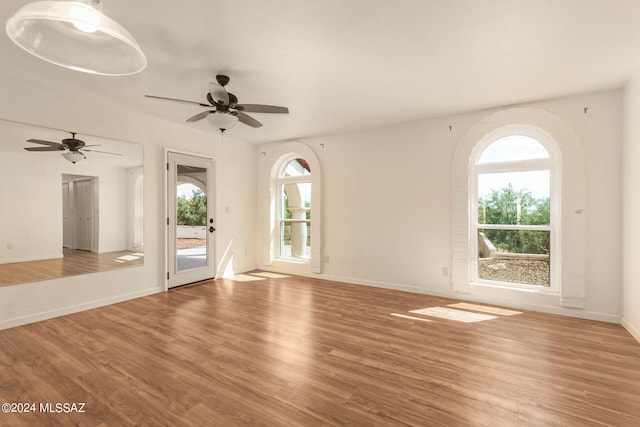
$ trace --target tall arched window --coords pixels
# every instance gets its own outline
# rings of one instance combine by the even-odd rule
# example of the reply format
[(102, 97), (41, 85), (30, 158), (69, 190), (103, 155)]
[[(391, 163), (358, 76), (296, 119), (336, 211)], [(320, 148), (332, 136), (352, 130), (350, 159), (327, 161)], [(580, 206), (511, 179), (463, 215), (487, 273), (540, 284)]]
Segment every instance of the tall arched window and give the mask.
[(557, 192), (555, 188), (556, 177), (554, 157), (555, 148), (550, 141), (520, 133), (513, 133), (496, 137), (489, 137), (480, 142), (474, 152), (470, 203), (471, 221), (472, 249), (471, 278), (473, 282), (511, 286), (555, 289), (556, 230)]
[(278, 195), (277, 216), (277, 231), (278, 237), (275, 241), (279, 243), (276, 252), (279, 258), (287, 259), (306, 260), (311, 259), (311, 169), (309, 163), (303, 158), (288, 158), (283, 164), (279, 171), (276, 182)]
[[(585, 308), (586, 292), (585, 261), (586, 224), (585, 169), (583, 144), (580, 137), (570, 125), (559, 115), (538, 108), (513, 107), (491, 113), (474, 124), (460, 137), (452, 161), (451, 288), (455, 292), (469, 295), (470, 299), (493, 300), (518, 306)], [(539, 285), (529, 279), (525, 283), (512, 281), (505, 276), (497, 280), (480, 278), (480, 259), (491, 257), (480, 254), (479, 229), (486, 225), (503, 230), (514, 227), (516, 231), (549, 231), (549, 266), (550, 286)], [(549, 175), (550, 224), (530, 224), (539, 229), (525, 230), (530, 225), (522, 223), (522, 199), (520, 203), (520, 224), (486, 224), (489, 212), (484, 217), (484, 202), (480, 200), (479, 181), (491, 176), (479, 178), (481, 174), (494, 174), (516, 172), (546, 171)], [(527, 151), (511, 152), (506, 141), (496, 143), (500, 138), (524, 135), (535, 149), (534, 154)], [(488, 270), (506, 274), (507, 263), (496, 260)], [(515, 211), (517, 223), (518, 203), (516, 197)], [(508, 156), (501, 158), (494, 157), (495, 153)], [(546, 152), (541, 154), (539, 143)], [(519, 256), (512, 251), (513, 258)], [(517, 189), (514, 181), (512, 188)]]
[(258, 159), (259, 168), (258, 213), (258, 242), (261, 256), (258, 261), (258, 268), (292, 274), (322, 273), (322, 169), (317, 155), (309, 145), (294, 141), (283, 142), (263, 145), (261, 154)]

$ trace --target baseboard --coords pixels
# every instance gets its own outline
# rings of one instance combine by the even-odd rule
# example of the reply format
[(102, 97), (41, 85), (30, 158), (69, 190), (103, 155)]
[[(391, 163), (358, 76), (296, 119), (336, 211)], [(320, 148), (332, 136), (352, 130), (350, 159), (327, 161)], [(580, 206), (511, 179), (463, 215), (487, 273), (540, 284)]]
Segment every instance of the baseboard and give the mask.
[(355, 285), (371, 286), (375, 288), (392, 289), (397, 291), (410, 292), (418, 294), (425, 294), (439, 297), (452, 298), (452, 294), (446, 293), (436, 289), (428, 289), (421, 287), (413, 286), (390, 282), (383, 282), (375, 280), (368, 280), (358, 279), (353, 277), (335, 276), (324, 274), (317, 274), (311, 275), (310, 273), (309, 277), (314, 277), (341, 283), (347, 283)]
[(640, 344), (640, 330), (639, 330), (632, 325), (624, 318), (622, 320), (622, 325)]
[(58, 253), (58, 254), (49, 255), (49, 256), (27, 257), (0, 260), (0, 264), (14, 263), (21, 262), (40, 261), (44, 260), (57, 259), (63, 258), (63, 255)]
[(88, 302), (81, 304), (59, 308), (54, 310), (46, 311), (0, 321), (0, 330), (19, 326), (49, 319), (79, 312), (142, 297), (158, 293), (164, 291), (156, 287), (103, 299)]

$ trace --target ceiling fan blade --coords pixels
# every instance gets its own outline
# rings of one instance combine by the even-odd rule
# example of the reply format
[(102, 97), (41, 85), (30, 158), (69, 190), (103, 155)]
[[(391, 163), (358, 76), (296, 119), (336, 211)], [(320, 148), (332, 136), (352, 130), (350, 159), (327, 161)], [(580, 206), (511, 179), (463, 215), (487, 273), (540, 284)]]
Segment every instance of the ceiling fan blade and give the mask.
[(27, 142), (30, 142), (45, 145), (52, 147), (55, 147), (59, 149), (63, 149), (62, 144), (55, 142), (43, 140), (35, 139), (28, 139)]
[(229, 101), (229, 107), (232, 108), (236, 108), (238, 103), (238, 98), (233, 94), (229, 92), (228, 91)]
[(105, 154), (109, 154), (114, 155), (121, 156), (124, 154), (118, 153), (107, 152), (101, 151), (88, 149), (84, 149), (83, 147), (82, 151), (80, 151), (81, 153), (85, 151), (90, 152)]
[(179, 102), (190, 103), (206, 107), (210, 107), (210, 105), (208, 104), (203, 103), (195, 101), (186, 100), (173, 98), (165, 97), (150, 95), (145, 95), (145, 97), (157, 99), (175, 101)]
[(242, 104), (235, 107), (245, 112), (262, 113), (282, 113), (286, 114), (290, 112), (287, 107), (273, 106), (269, 105), (255, 104)]
[(65, 150), (63, 148), (51, 147), (25, 147), (24, 149), (27, 151), (61, 151)]
[(225, 105), (229, 105), (229, 96), (225, 88), (222, 86), (212, 82), (210, 82), (209, 91), (215, 101), (221, 102)]
[(204, 118), (210, 114), (213, 113), (215, 113), (215, 110), (208, 110), (210, 111), (205, 111), (197, 114), (191, 117), (186, 120), (188, 122), (193, 122), (198, 121)]
[(242, 112), (237, 112), (233, 114), (238, 117), (239, 121), (254, 128), (260, 127), (263, 125), (260, 122), (248, 115)]

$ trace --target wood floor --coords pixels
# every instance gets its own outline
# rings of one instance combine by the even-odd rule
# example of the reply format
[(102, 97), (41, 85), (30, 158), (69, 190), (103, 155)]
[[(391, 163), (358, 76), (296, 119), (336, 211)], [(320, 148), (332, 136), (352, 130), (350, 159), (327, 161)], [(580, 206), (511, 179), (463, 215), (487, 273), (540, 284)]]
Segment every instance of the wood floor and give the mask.
[(137, 252), (127, 251), (122, 251), (103, 253), (94, 253), (87, 251), (67, 249), (65, 247), (62, 258), (13, 263), (0, 264), (0, 286), (43, 280), (54, 279), (69, 276), (92, 273), (127, 267), (142, 265), (144, 261), (143, 255)]
[[(619, 325), (528, 312), (514, 313), (456, 304), (460, 301), (299, 277), (240, 275), (236, 280), (218, 279), (143, 298), (25, 326), (0, 331), (0, 402), (36, 403), (36, 413), (0, 413), (1, 426), (71, 425), (104, 426), (145, 425), (181, 426), (186, 425), (219, 426), (254, 425), (278, 426), (387, 425), (443, 426), (640, 426), (640, 345)], [(490, 316), (455, 316), (470, 323), (427, 316), (411, 310), (442, 306), (433, 313), (454, 310)], [(52, 403), (85, 404), (84, 413), (41, 413), (39, 404)]]

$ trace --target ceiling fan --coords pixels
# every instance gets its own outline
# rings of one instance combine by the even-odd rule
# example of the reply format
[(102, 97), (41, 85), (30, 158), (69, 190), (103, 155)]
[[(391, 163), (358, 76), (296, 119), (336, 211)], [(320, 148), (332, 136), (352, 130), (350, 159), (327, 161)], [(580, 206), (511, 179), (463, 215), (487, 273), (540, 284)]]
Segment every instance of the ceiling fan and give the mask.
[(123, 155), (118, 153), (106, 152), (86, 148), (99, 146), (98, 144), (90, 145), (86, 145), (85, 142), (79, 139), (75, 138), (76, 133), (70, 132), (73, 137), (64, 139), (60, 142), (61, 143), (37, 139), (28, 139), (27, 142), (29, 142), (44, 145), (44, 147), (24, 147), (26, 151), (40, 152), (47, 151), (63, 151), (62, 156), (67, 160), (75, 164), (77, 162), (86, 158), (85, 152), (92, 152), (104, 154), (119, 155)]
[(287, 107), (257, 104), (239, 104), (238, 99), (235, 95), (227, 91), (225, 87), (231, 79), (225, 75), (216, 75), (216, 79), (217, 83), (210, 82), (209, 90), (206, 94), (207, 103), (150, 95), (145, 95), (146, 97), (167, 100), (190, 103), (209, 108), (208, 110), (197, 114), (187, 119), (186, 122), (195, 122), (209, 116), (213, 123), (223, 132), (233, 126), (238, 121), (252, 127), (256, 128), (262, 126), (260, 122), (247, 114), (247, 112), (256, 113), (279, 113), (286, 114), (290, 112)]

